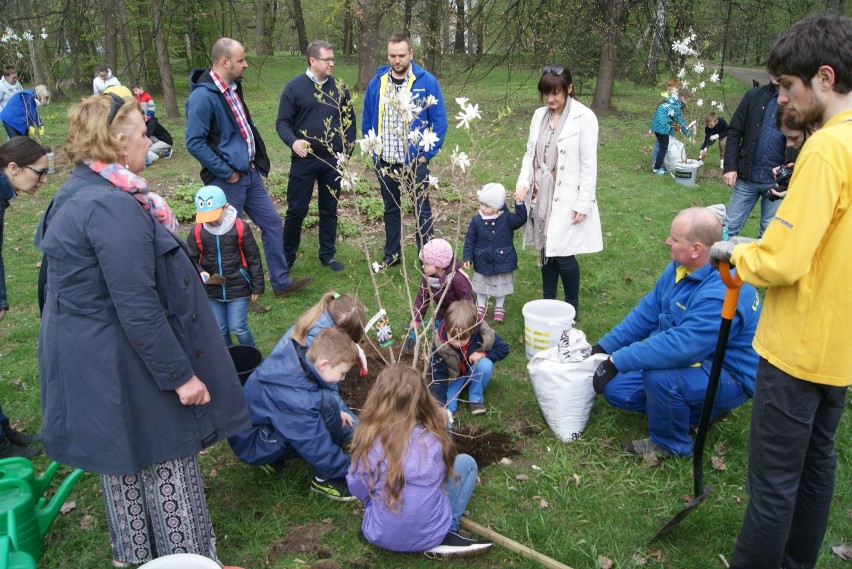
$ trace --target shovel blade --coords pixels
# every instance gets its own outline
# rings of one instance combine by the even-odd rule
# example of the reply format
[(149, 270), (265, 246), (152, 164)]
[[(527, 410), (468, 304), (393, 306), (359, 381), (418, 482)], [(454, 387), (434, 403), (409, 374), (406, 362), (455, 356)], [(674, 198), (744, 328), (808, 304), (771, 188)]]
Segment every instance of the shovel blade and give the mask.
[(652, 543), (657, 541), (668, 535), (674, 528), (700, 505), (712, 490), (712, 486), (707, 485), (701, 495), (695, 497), (684, 505), (684, 509), (678, 513), (649, 540)]

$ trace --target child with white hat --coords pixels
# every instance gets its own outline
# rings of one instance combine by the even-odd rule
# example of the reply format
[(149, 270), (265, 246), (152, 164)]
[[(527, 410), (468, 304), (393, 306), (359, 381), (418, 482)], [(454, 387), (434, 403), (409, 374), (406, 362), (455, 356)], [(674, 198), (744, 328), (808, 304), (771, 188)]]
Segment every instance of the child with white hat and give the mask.
[(481, 321), (486, 314), (488, 297), (495, 297), (494, 321), (502, 322), (505, 316), (504, 305), (505, 296), (514, 293), (514, 272), (517, 268), (517, 255), (513, 242), (514, 231), (524, 226), (527, 220), (527, 212), (524, 200), (526, 191), (521, 189), (515, 193), (515, 212), (510, 212), (506, 204), (506, 191), (503, 185), (498, 183), (488, 183), (477, 194), (480, 203), (479, 212), (471, 219), (465, 240), (463, 254), (463, 268), (470, 268), (472, 264), (474, 270), (473, 289), (477, 297), (477, 315)]

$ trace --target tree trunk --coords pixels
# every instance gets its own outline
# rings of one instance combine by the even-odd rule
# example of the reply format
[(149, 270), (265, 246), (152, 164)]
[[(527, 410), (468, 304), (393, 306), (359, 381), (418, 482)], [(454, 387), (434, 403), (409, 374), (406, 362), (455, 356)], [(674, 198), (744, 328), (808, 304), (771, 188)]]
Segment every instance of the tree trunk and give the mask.
[(256, 36), (255, 49), (256, 55), (266, 56), (274, 54), (274, 44), (273, 39), (275, 24), (275, 9), (274, 2), (267, 0), (257, 0), (256, 5), (256, 25), (255, 30)]
[(352, 0), (345, 0), (344, 5), (344, 16), (343, 39), (342, 51), (345, 56), (351, 56), (353, 52), (354, 34)]
[(356, 90), (364, 90), (375, 73), (376, 65), (380, 62), (379, 49), (386, 45), (383, 40), (379, 38), (379, 28), (382, 17), (394, 5), (394, 0), (385, 0), (381, 2), (374, 0), (357, 0), (357, 13), (359, 21), (358, 32), (358, 80)]
[(617, 50), (622, 18), (626, 12), (625, 0), (607, 0), (599, 5), (602, 9), (600, 58), (595, 89), (591, 104), (591, 108), (598, 111), (611, 109), (612, 94), (617, 58)]
[(175, 89), (170, 62), (163, 15), (163, 0), (152, 0), (151, 5), (153, 25), (154, 42), (156, 50), (157, 67), (159, 72), (167, 118), (176, 118), (180, 116), (178, 108)]
[(105, 37), (105, 59), (104, 64), (112, 70), (113, 74), (117, 76), (119, 74), (118, 65), (118, 46), (117, 39), (118, 35), (116, 27), (115, 10), (115, 6), (113, 0), (104, 0), (102, 6), (104, 11)]
[(304, 55), (306, 54), (308, 44), (306, 32), (305, 23), (301, 2), (301, 0), (292, 0), (293, 4), (293, 16), (294, 22), (297, 32), (300, 52)]
[(116, 14), (116, 21), (118, 28), (123, 31), (120, 35), (121, 45), (125, 63), (122, 69), (122, 73), (131, 86), (140, 79), (140, 72), (139, 67), (132, 49), (130, 30), (128, 22), (126, 6), (124, 0), (118, 0), (115, 2)]
[(403, 28), (404, 33), (409, 36), (411, 35), (411, 28), (413, 9), (416, 0), (404, 0)]
[(154, 72), (154, 66), (157, 60), (155, 49), (153, 43), (153, 32), (150, 25), (152, 17), (149, 13), (149, 9), (150, 5), (143, 1), (137, 4), (138, 10), (138, 30), (139, 44), (140, 74), (143, 84), (149, 86), (154, 93), (159, 92), (160, 81), (156, 76)]
[(440, 69), (442, 61), (441, 46), (441, 2), (438, 0), (428, 0), (427, 16), (426, 27), (424, 35), (425, 45), (425, 67), (438, 79), (441, 75)]
[(465, 14), (465, 0), (456, 0), (456, 23), (454, 47), (454, 53), (461, 54), (466, 53), (465, 44), (466, 21)]
[(666, 15), (666, 0), (657, 0), (649, 21), (650, 42), (648, 58), (643, 78), (643, 82), (649, 85), (653, 85), (656, 81), (660, 54), (662, 46)]

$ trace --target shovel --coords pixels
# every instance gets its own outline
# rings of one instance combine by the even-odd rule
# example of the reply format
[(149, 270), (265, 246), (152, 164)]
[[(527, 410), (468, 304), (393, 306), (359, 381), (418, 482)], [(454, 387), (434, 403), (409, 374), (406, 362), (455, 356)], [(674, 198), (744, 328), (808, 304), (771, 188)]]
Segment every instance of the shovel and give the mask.
[(736, 275), (731, 273), (729, 263), (720, 260), (719, 265), (720, 275), (727, 288), (724, 300), (721, 317), (721, 323), (704, 402), (694, 445), (693, 460), (694, 496), (684, 507), (682, 511), (677, 514), (649, 540), (654, 542), (666, 536), (702, 502), (712, 490), (711, 485), (703, 486), (703, 453), (706, 436), (711, 417), (732, 322), (735, 315), (740, 291), (743, 281)]

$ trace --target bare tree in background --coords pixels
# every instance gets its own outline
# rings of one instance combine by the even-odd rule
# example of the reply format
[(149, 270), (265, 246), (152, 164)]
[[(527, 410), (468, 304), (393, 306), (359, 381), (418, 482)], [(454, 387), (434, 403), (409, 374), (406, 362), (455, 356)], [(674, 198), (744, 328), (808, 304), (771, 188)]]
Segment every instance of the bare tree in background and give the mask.
[(164, 19), (163, 0), (151, 0), (151, 5), (153, 24), (154, 42), (156, 50), (157, 67), (159, 72), (167, 118), (176, 118), (180, 116), (177, 104), (176, 94), (166, 38), (166, 27)]

